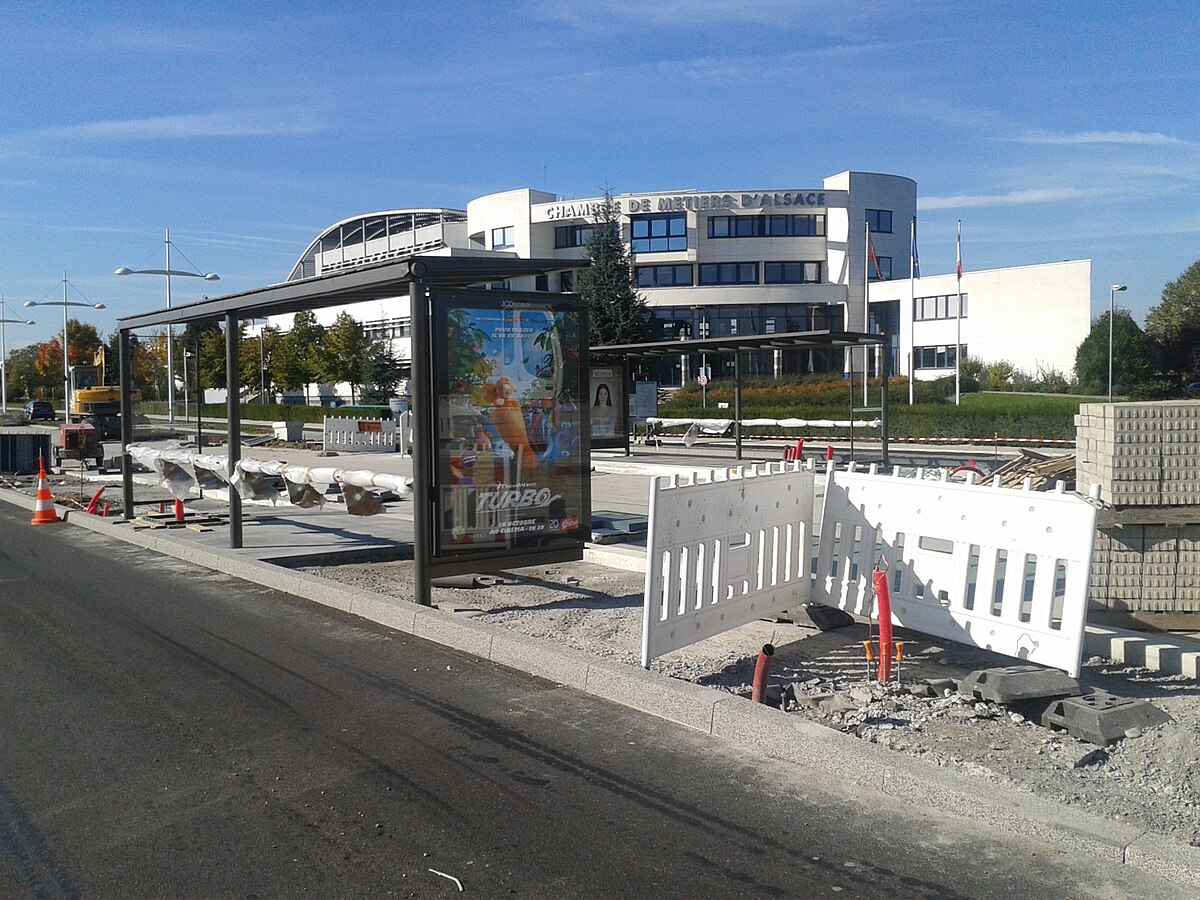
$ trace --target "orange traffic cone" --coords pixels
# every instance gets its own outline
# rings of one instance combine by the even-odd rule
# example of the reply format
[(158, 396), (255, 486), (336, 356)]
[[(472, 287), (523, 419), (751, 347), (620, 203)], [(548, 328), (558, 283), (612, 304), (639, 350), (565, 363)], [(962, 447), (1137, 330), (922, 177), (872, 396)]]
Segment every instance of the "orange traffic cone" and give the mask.
[(32, 526), (62, 522), (55, 509), (53, 499), (49, 488), (43, 461), (39, 456), (39, 473), (34, 514), (31, 522)]

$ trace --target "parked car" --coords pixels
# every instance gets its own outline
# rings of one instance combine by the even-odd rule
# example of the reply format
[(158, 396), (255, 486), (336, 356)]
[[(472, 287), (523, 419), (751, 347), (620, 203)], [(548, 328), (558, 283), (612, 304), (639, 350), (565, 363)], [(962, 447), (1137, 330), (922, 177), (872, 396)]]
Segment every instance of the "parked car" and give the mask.
[(49, 402), (42, 400), (31, 400), (23, 408), (22, 416), (25, 422), (32, 422), (36, 420), (49, 420), (51, 421), (55, 419), (55, 412), (53, 407)]
[(1200, 398), (1200, 382), (1194, 382), (1185, 386), (1184, 391), (1185, 395), (1191, 398)]

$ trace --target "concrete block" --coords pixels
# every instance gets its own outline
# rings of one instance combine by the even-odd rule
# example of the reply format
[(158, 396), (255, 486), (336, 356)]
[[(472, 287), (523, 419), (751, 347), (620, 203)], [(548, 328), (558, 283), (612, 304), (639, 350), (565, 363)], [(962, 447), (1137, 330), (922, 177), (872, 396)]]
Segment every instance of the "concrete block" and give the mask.
[(490, 658), (490, 650), (493, 633), (489, 628), (436, 609), (418, 606), (413, 625), (412, 635), (484, 658)]
[(1146, 648), (1149, 642), (1145, 637), (1125, 635), (1112, 638), (1110, 645), (1109, 658), (1116, 662), (1133, 666), (1141, 666), (1145, 664), (1146, 658)]
[(1200, 678), (1200, 651), (1182, 651), (1180, 659), (1180, 674), (1186, 677), (1194, 679)]
[[(585, 689), (588, 693), (683, 725), (707, 733), (711, 731), (714, 704), (728, 695), (655, 673), (603, 661), (594, 661), (589, 665)], [(750, 706), (760, 706), (737, 697), (737, 701)]]
[(1067, 730), (1072, 736), (1099, 746), (1108, 746), (1121, 740), (1129, 729), (1154, 727), (1174, 720), (1171, 716), (1144, 700), (1118, 697), (1104, 691), (1097, 690), (1079, 697), (1069, 697), (1053, 701), (1041, 716), (1042, 727), (1059, 727)]
[(588, 678), (588, 669), (594, 659), (583, 652), (571, 650), (514, 632), (510, 633), (497, 633), (491, 642), (490, 658), (493, 662), (533, 674), (551, 681), (581, 690), (585, 689)]
[(1148, 670), (1164, 674), (1180, 674), (1183, 650), (1179, 646), (1172, 644), (1148, 643), (1144, 649), (1145, 660), (1144, 665)]

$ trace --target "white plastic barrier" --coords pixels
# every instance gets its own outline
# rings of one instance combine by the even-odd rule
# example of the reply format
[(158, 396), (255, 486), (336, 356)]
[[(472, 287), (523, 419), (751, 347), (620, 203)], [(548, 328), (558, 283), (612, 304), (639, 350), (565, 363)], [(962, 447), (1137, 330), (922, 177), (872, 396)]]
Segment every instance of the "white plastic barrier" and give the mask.
[(927, 634), (987, 649), (1078, 675), (1084, 631), (1096, 509), (1084, 499), (1058, 491), (1051, 493), (1005, 489), (992, 484), (976, 485), (877, 475), (872, 472), (836, 472), (827, 481), (813, 600), (857, 614), (878, 616), (872, 590), (872, 571), (881, 556), (887, 561), (893, 623)]
[(396, 421), (389, 419), (334, 418), (324, 417), (324, 449), (342, 452), (395, 452), (397, 441)]
[(814, 501), (814, 472), (795, 463), (778, 463), (758, 469), (712, 470), (705, 482), (697, 473), (690, 482), (673, 476), (651, 479), (643, 626), (642, 663), (645, 668), (656, 657), (762, 617), (808, 602), (811, 594), (811, 550)]

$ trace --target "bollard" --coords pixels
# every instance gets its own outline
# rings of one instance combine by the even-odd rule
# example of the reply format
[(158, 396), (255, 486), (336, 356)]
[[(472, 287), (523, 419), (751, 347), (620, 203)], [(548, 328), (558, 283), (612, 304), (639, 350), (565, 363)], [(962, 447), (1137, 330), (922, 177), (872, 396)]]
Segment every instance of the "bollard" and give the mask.
[(874, 573), (874, 586), (878, 603), (879, 625), (879, 657), (877, 675), (877, 680), (881, 685), (890, 681), (893, 652), (893, 631), (891, 618), (890, 595), (886, 569), (876, 569)]
[(766, 703), (766, 689), (772, 660), (775, 650), (772, 644), (768, 643), (763, 645), (756, 663), (752, 691), (752, 701), (758, 703)]

